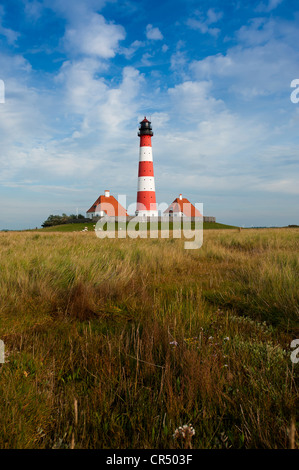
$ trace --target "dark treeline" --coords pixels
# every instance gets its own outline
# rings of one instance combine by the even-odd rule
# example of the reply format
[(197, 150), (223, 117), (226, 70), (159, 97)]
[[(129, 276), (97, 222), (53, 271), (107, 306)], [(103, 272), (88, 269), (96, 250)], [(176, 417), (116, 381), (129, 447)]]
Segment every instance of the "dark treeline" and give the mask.
[(82, 222), (86, 220), (85, 216), (81, 214), (75, 215), (77, 214), (72, 214), (68, 215), (64, 213), (61, 215), (50, 215), (47, 219), (47, 220), (43, 222), (42, 227), (46, 227), (65, 224)]

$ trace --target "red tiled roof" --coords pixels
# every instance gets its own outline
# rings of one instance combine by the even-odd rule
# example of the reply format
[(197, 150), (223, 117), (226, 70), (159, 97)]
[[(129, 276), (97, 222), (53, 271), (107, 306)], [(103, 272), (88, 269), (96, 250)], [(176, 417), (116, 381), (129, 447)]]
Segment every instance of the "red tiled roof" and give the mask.
[(107, 216), (116, 216), (114, 217), (121, 216), (128, 216), (126, 209), (122, 207), (114, 197), (115, 196), (104, 197), (106, 196), (101, 195), (95, 202), (87, 212), (88, 213), (100, 212), (101, 211), (105, 212)]
[(164, 212), (164, 213), (168, 213), (171, 211), (175, 213), (178, 212), (182, 212), (185, 216), (190, 217), (202, 217), (202, 215), (190, 202), (187, 198), (176, 198), (173, 202)]

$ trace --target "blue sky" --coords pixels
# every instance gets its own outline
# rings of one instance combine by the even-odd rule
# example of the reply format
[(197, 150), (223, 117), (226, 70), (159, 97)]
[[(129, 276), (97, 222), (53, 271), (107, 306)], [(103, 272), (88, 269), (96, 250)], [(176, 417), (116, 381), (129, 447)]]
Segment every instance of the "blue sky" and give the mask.
[(171, 203), (180, 192), (192, 202), (203, 202), (205, 215), (216, 216), (218, 221), (243, 226), (264, 226), (298, 224), (299, 174), (299, 104), (291, 101), (291, 81), (299, 77), (299, 6), (295, 0), (219, 1), (184, 0), (139, 2), (135, 1), (75, 0), (0, 0), (0, 79), (5, 83), (5, 102), (0, 104), (0, 228), (22, 229), (39, 226), (51, 214), (85, 212), (106, 188), (114, 195), (126, 194), (128, 206), (136, 201), (139, 144), (137, 135), (138, 123), (145, 115), (151, 119), (154, 133), (153, 150), (157, 200), (161, 203)]

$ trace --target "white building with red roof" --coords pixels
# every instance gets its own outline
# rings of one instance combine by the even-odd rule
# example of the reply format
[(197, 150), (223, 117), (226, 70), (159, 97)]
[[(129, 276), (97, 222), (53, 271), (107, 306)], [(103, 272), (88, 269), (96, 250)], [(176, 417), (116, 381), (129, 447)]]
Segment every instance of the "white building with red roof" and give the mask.
[(86, 211), (87, 218), (100, 217), (106, 216), (113, 217), (127, 217), (128, 215), (126, 209), (118, 203), (114, 196), (110, 195), (110, 191), (105, 189), (104, 195), (99, 196), (99, 197), (87, 212)]
[(178, 198), (176, 198), (164, 212), (164, 215), (171, 217), (203, 217), (201, 213), (196, 208), (187, 198), (183, 198), (181, 193)]

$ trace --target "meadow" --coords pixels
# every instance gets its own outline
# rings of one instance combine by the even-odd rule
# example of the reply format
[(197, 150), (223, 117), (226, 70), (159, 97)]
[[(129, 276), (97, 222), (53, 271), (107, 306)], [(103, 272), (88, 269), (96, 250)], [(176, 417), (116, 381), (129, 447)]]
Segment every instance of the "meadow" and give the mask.
[[(290, 342), (299, 336), (299, 228), (284, 229), (236, 230), (205, 230), (203, 247), (197, 250), (185, 250), (183, 239), (98, 239), (94, 233), (37, 231), (0, 233), (0, 338), (5, 344), (5, 363), (0, 364), (0, 448), (170, 449), (181, 448), (205, 449), (252, 448), (299, 448), (298, 425), (299, 421), (298, 392), (299, 365), (290, 360)], [(177, 427), (191, 423), (196, 433), (188, 440), (173, 436)]]

